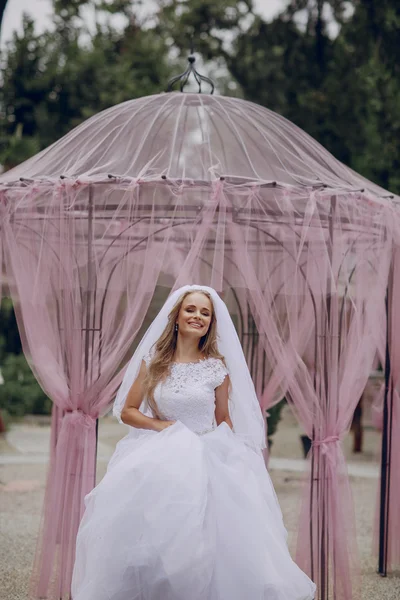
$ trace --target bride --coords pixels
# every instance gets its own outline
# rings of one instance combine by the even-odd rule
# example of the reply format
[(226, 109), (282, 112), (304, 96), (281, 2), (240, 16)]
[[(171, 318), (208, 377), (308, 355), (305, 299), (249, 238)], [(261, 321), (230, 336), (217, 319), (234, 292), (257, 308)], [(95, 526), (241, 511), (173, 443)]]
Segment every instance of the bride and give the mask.
[(114, 404), (114, 414), (130, 428), (128, 435), (119, 442), (103, 479), (85, 499), (86, 509), (78, 532), (72, 586), (72, 600), (311, 600), (315, 594), (315, 585), (291, 559), (286, 542), (287, 535), (274, 489), (260, 453), (265, 443), (264, 422), (239, 340), (225, 304), (213, 289), (202, 286), (185, 286), (172, 294), (148, 330), (131, 360)]

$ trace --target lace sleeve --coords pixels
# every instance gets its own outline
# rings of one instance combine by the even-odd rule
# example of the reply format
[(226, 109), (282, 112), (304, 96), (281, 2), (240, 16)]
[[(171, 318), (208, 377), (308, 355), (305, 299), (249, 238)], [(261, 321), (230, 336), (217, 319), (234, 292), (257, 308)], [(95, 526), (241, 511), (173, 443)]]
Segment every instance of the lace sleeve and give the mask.
[(212, 373), (212, 377), (214, 388), (216, 388), (222, 384), (226, 377), (229, 373), (223, 362), (219, 359), (217, 359), (210, 361), (211, 365), (210, 366)]
[(151, 348), (149, 352), (146, 353), (143, 357), (143, 359), (146, 365), (146, 367), (148, 367), (154, 355), (154, 348)]

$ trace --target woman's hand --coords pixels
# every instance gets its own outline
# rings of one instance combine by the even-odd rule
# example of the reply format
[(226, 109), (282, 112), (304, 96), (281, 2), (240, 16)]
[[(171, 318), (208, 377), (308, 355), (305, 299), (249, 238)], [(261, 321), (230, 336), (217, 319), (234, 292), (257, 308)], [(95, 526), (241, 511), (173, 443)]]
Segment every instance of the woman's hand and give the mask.
[(176, 422), (177, 421), (167, 420), (162, 420), (156, 419), (156, 431), (162, 431), (167, 428), (175, 424)]

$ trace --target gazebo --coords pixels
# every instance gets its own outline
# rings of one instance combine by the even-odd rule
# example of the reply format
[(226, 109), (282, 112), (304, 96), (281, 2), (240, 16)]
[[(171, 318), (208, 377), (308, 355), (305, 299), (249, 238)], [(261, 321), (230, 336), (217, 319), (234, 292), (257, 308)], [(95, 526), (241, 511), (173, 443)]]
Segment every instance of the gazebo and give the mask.
[[(150, 311), (157, 286), (171, 289), (187, 283), (209, 284), (224, 296), (237, 325), (263, 410), (285, 396), (311, 440), (309, 480), (299, 527), (297, 561), (316, 582), (320, 600), (357, 598), (357, 563), (350, 488), (341, 444), (378, 352), (386, 358), (386, 371), (380, 525), (380, 572), (400, 562), (400, 517), (393, 501), (400, 488), (400, 453), (395, 433), (400, 431), (400, 405), (397, 393), (400, 371), (400, 344), (395, 338), (400, 279), (398, 199), (344, 166), (298, 127), (271, 111), (241, 99), (175, 91), (124, 102), (89, 119), (53, 145), (0, 177), (1, 235), (3, 259), (25, 354), (42, 388), (53, 401), (51, 455), (41, 531), (33, 572), (31, 598), (61, 599), (69, 596), (76, 534), (84, 508), (83, 499), (95, 484), (96, 419), (109, 411), (145, 315)], [(383, 335), (388, 317), (387, 340)]]

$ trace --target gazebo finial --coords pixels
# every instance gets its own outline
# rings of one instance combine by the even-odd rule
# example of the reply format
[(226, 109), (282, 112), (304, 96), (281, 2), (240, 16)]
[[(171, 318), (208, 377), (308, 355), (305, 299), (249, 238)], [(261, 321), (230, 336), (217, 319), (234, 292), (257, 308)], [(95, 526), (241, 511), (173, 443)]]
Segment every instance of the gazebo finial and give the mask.
[(188, 65), (185, 71), (178, 75), (171, 78), (168, 83), (167, 87), (166, 92), (172, 92), (174, 85), (178, 82), (180, 82), (180, 91), (183, 92), (185, 87), (188, 82), (191, 73), (199, 86), (198, 93), (202, 93), (202, 86), (201, 88), (203, 82), (208, 83), (211, 89), (210, 94), (214, 94), (215, 85), (213, 81), (208, 77), (200, 74), (196, 69), (194, 65), (196, 60), (194, 53), (194, 39), (192, 34), (191, 39), (191, 44), (190, 54), (188, 57)]

